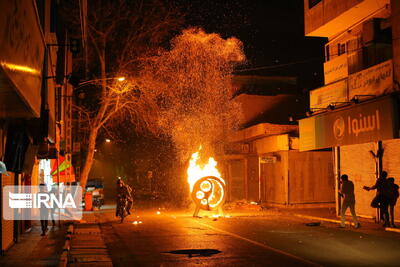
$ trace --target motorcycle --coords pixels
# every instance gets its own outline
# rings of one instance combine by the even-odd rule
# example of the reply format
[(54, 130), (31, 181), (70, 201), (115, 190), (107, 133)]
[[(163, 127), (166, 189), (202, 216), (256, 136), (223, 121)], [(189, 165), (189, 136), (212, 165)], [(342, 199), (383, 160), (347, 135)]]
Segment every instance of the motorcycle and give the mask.
[(123, 198), (119, 200), (120, 202), (117, 208), (118, 209), (117, 213), (120, 218), (120, 222), (123, 223), (124, 219), (128, 214), (127, 210), (126, 209), (128, 202), (126, 198)]

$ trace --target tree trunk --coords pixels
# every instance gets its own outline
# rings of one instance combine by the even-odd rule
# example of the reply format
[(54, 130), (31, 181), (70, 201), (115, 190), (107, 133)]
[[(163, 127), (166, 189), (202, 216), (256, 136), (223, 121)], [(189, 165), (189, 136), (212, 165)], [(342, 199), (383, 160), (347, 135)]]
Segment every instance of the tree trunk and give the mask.
[(90, 133), (88, 143), (88, 149), (84, 165), (81, 174), (80, 180), (80, 184), (81, 186), (84, 191), (88, 178), (93, 162), (97, 136), (98, 132), (98, 128), (97, 127), (93, 127), (90, 131)]
[(107, 90), (106, 74), (105, 51), (105, 47), (106, 41), (103, 37), (102, 43), (99, 59), (101, 67), (101, 74), (102, 98), (102, 102), (99, 110), (93, 124), (92, 128), (90, 129), (90, 133), (88, 143), (88, 149), (86, 157), (84, 166), (81, 173), (80, 183), (84, 191), (88, 178), (93, 162), (94, 157), (94, 153), (96, 145), (97, 136), (105, 115), (108, 103), (106, 100)]

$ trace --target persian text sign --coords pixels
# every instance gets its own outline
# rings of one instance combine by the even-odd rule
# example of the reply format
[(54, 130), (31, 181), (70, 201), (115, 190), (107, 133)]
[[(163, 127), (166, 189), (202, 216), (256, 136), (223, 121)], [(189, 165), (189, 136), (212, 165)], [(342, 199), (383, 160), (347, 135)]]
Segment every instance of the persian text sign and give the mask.
[(317, 108), (326, 108), (330, 104), (336, 102), (348, 102), (348, 98), (347, 94), (348, 88), (348, 83), (347, 78), (328, 85), (310, 91), (310, 109)]
[(82, 196), (82, 188), (79, 186), (62, 186), (64, 187), (53, 186), (49, 188), (46, 186), (4, 186), (2, 192), (3, 200), (2, 198), (3, 218), (6, 220), (47, 220), (51, 219), (60, 220), (80, 220), (82, 217), (82, 210), (81, 206)]
[(328, 84), (341, 79), (348, 77), (348, 67), (347, 54), (344, 54), (324, 63), (324, 72), (325, 84)]
[(349, 98), (351, 99), (357, 95), (373, 95), (377, 96), (390, 93), (393, 91), (393, 65), (392, 60), (389, 60), (349, 76)]
[(306, 119), (300, 120), (300, 151), (318, 149), (344, 145), (357, 144), (389, 139), (397, 138), (398, 117), (395, 111), (397, 108), (393, 98), (387, 97), (386, 98), (371, 102), (354, 106), (340, 111), (326, 113)]

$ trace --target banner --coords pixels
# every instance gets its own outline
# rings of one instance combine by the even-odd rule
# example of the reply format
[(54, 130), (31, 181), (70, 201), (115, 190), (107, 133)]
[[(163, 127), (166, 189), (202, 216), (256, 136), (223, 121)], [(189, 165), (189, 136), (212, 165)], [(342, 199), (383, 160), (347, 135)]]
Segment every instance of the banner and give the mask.
[(362, 96), (363, 95), (371, 95), (378, 96), (386, 94), (393, 92), (393, 65), (392, 60), (389, 60), (364, 70), (356, 73), (349, 76), (349, 100), (358, 95)]
[(331, 60), (324, 63), (324, 72), (325, 84), (328, 84), (339, 80), (348, 77), (348, 67), (347, 54), (343, 54), (343, 55), (337, 57)]
[(348, 83), (347, 78), (328, 85), (315, 89), (310, 91), (310, 109), (321, 108), (326, 108), (330, 104), (336, 102), (348, 102), (348, 97), (347, 93), (348, 89)]

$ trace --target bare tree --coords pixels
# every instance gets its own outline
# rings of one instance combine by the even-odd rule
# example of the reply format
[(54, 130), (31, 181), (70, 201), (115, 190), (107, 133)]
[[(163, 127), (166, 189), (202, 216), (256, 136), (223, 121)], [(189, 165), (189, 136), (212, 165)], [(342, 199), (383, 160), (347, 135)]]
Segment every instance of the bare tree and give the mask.
[[(91, 98), (76, 106), (76, 110), (85, 115), (87, 131), (87, 153), (81, 173), (80, 184), (85, 187), (93, 162), (97, 138), (100, 131), (106, 128), (108, 124), (118, 117), (122, 120), (129, 120), (135, 126), (150, 129), (153, 94), (152, 90), (140, 91), (140, 85), (135, 78), (138, 72), (138, 64), (142, 59), (155, 54), (171, 32), (177, 29), (182, 21), (178, 9), (165, 1), (153, 0), (140, 0), (136, 1), (122, 0), (105, 1), (99, 0), (88, 1), (88, 27), (87, 31), (88, 37), (88, 56), (89, 62), (77, 61), (82, 73), (86, 65), (89, 69), (92, 82), (88, 82), (82, 89), (96, 91)], [(66, 18), (71, 17), (71, 11), (67, 10)], [(114, 78), (124, 76), (124, 82)]]

